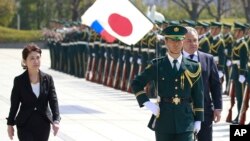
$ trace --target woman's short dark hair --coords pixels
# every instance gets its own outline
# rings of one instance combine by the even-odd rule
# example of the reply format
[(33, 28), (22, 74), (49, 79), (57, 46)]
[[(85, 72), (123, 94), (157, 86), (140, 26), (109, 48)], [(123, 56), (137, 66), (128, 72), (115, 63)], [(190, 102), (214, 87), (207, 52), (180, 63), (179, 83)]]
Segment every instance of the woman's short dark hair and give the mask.
[[(26, 45), (23, 50), (22, 53), (22, 57), (23, 61), (26, 60), (29, 54), (34, 51), (40, 54), (40, 56), (42, 52), (39, 46), (33, 43), (29, 43), (31, 44)], [(27, 67), (22, 61), (22, 64), (21, 64), (24, 69), (27, 69)]]

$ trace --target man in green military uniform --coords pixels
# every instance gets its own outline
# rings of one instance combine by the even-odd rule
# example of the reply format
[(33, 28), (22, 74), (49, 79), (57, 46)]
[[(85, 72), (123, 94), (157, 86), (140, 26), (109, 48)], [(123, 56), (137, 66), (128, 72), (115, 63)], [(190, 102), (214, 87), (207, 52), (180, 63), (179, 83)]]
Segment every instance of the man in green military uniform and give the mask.
[(221, 81), (222, 84), (224, 80), (224, 71), (225, 57), (226, 57), (224, 52), (225, 46), (224, 40), (223, 39), (221, 35), (221, 31), (222, 25), (220, 22), (211, 22), (210, 29), (211, 27), (211, 35), (213, 36), (210, 40), (210, 45), (211, 43), (210, 50), (211, 48), (211, 53), (214, 57), (214, 59), (217, 65), (218, 69), (219, 77)]
[(199, 50), (206, 53), (211, 53), (210, 44), (209, 38), (205, 35), (207, 35), (206, 29), (209, 28), (209, 25), (205, 23), (201, 22), (197, 22), (196, 26), (195, 27), (195, 28), (197, 31), (199, 35)]
[[(184, 58), (181, 53), (184, 36), (187, 31), (185, 27), (176, 25), (165, 28), (162, 33), (165, 38), (165, 43), (168, 48), (168, 52), (165, 57), (155, 59), (147, 66), (143, 72), (136, 76), (132, 83), (132, 88), (140, 107), (144, 106), (152, 112), (153, 114), (148, 126), (155, 131), (156, 141), (193, 141), (193, 132), (197, 133), (199, 132), (201, 123), (204, 119), (204, 101), (203, 89), (201, 77), (201, 65), (194, 61)], [(157, 99), (158, 103), (156, 104), (150, 101), (145, 92), (144, 88), (148, 82), (154, 81), (156, 87)]]
[(226, 23), (223, 23), (223, 39), (225, 43), (225, 48), (224, 52), (226, 57), (224, 69), (225, 70), (226, 86), (226, 91), (225, 89), (224, 94), (228, 94), (229, 86), (229, 78), (231, 71), (230, 72), (231, 68), (231, 63), (232, 65), (231, 59), (233, 43), (234, 40), (232, 35), (231, 32), (231, 25)]
[(246, 28), (243, 24), (239, 23), (234, 23), (234, 36), (236, 40), (235, 40), (232, 52), (232, 70), (231, 79), (232, 79), (235, 86), (235, 93), (237, 101), (237, 108), (238, 112), (236, 117), (232, 122), (232, 123), (237, 124), (238, 122), (239, 113), (241, 108), (243, 95), (243, 92), (245, 84), (247, 72), (248, 54), (248, 47), (244, 39), (244, 36)]

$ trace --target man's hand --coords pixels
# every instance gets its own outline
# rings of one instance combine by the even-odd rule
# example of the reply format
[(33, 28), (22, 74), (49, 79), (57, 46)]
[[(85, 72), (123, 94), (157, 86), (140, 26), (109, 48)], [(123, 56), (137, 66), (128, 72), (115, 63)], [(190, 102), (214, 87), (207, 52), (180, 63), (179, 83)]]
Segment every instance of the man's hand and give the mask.
[(200, 132), (201, 126), (201, 121), (195, 121), (194, 124), (194, 133), (198, 134), (199, 130)]
[(54, 136), (56, 136), (58, 132), (60, 125), (59, 127), (59, 123), (54, 123), (52, 124), (53, 132)]
[(8, 125), (7, 129), (8, 135), (11, 140), (13, 140), (14, 132), (14, 127), (10, 125)]
[(149, 109), (157, 118), (159, 116), (160, 112), (159, 104), (158, 106), (157, 104), (150, 102), (152, 101), (148, 101), (143, 104), (147, 109)]
[(218, 71), (219, 78), (222, 78), (224, 75), (222, 71)]
[(230, 67), (228, 66), (231, 66), (232, 63), (231, 60), (227, 60), (226, 65), (226, 66)]
[(216, 123), (220, 121), (221, 117), (221, 110), (219, 109), (215, 109), (214, 112), (214, 122)]
[(239, 75), (239, 79), (238, 79), (240, 83), (244, 83), (246, 79), (244, 75)]

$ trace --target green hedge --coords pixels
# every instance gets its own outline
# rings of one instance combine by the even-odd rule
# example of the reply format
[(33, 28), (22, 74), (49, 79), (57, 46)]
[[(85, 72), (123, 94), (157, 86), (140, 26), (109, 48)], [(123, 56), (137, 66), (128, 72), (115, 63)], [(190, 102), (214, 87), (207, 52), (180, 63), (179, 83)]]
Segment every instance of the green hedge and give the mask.
[(42, 38), (42, 34), (40, 30), (19, 30), (3, 27), (0, 26), (0, 42), (31, 42), (40, 41)]

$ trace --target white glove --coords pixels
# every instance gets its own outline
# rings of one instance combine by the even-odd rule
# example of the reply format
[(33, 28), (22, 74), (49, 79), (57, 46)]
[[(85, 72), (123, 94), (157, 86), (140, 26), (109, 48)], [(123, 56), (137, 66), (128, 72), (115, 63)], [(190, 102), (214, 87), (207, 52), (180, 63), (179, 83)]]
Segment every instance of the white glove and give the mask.
[(159, 104), (158, 106), (157, 104), (150, 102), (152, 101), (148, 101), (143, 104), (147, 109), (148, 109), (156, 116), (158, 116), (160, 112)]
[(227, 60), (226, 65), (227, 66), (229, 66), (227, 67), (231, 66), (232, 62), (229, 60)]
[(221, 72), (223, 71), (218, 71), (219, 78), (221, 78), (225, 75)]
[(244, 75), (239, 75), (239, 79), (238, 79), (240, 83), (244, 83), (246, 79)]
[(201, 121), (195, 121), (194, 124), (194, 131), (197, 135), (199, 131), (200, 131), (201, 127)]

